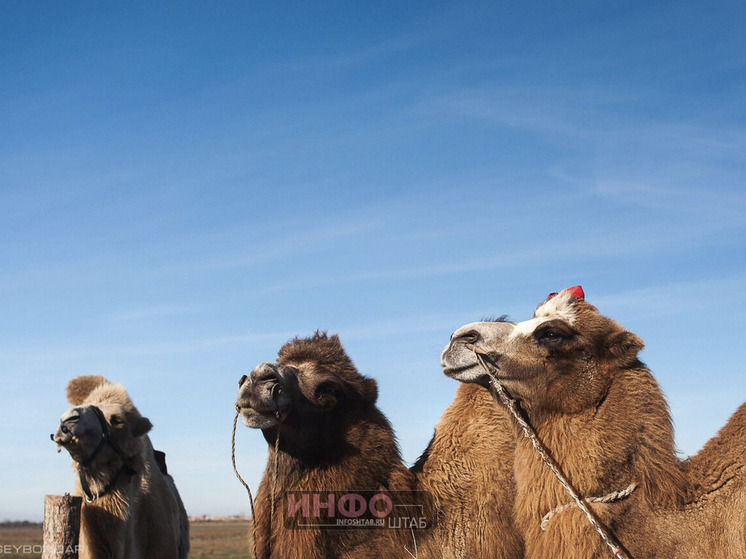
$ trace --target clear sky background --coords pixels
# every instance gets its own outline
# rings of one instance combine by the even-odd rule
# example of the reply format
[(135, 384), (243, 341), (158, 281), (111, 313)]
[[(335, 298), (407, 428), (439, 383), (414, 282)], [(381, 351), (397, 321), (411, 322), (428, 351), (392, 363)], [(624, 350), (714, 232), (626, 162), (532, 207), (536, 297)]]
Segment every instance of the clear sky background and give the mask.
[[(589, 301), (647, 341), (642, 357), (655, 373), (670, 402), (682, 455), (696, 452), (746, 397), (743, 355), (746, 318), (746, 8), (742, 2), (277, 2), (244, 0), (213, 2), (4, 2), (0, 3), (0, 367), (4, 420), (0, 435), (0, 519), (41, 519), (44, 494), (62, 494), (74, 486), (70, 459), (48, 440), (65, 408), (66, 381), (79, 374), (101, 374), (126, 385), (137, 407), (153, 421), (152, 442), (165, 452), (190, 515), (248, 514), (248, 501), (230, 466), (230, 435), (238, 378), (262, 361), (273, 360), (284, 341), (322, 329), (338, 333), (360, 371), (379, 380), (380, 406), (394, 424), (407, 462), (416, 460), (457, 386), (440, 372), (439, 355), (451, 332), (466, 322), (503, 314), (524, 321), (549, 292), (582, 283)], [(266, 445), (260, 433), (239, 427), (239, 468), (256, 491), (266, 458)]]

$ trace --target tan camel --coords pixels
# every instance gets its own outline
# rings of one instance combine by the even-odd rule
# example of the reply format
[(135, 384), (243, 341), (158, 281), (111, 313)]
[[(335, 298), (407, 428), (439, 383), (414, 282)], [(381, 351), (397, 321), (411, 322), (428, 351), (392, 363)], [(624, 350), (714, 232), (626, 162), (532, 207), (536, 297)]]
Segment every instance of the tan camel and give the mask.
[(523, 543), (513, 519), (515, 492), (513, 473), (513, 459), (515, 443), (511, 421), (505, 409), (496, 406), (490, 394), (484, 387), (474, 384), (462, 384), (458, 387), (455, 399), (443, 414), (435, 428), (435, 433), (428, 447), (412, 468), (417, 480), (417, 487), (430, 493), (434, 500), (438, 514), (438, 521), (431, 534), (436, 548), (441, 550), (443, 559), (489, 558), (494, 559), (519, 559), (523, 557)]
[[(463, 382), (490, 385), (489, 370), (516, 401), (557, 464), (583, 500), (606, 497), (611, 502), (587, 504), (601, 525), (621, 544), (622, 553), (633, 558), (711, 558), (746, 557), (746, 489), (743, 484), (746, 458), (746, 406), (741, 406), (721, 432), (690, 460), (682, 461), (676, 456), (670, 413), (657, 382), (637, 356), (644, 343), (586, 302), (579, 286), (549, 298), (537, 308), (532, 319), (520, 323), (482, 322), (469, 324), (457, 330), (441, 356), (446, 374)], [(590, 558), (610, 556), (609, 549), (576, 506), (565, 507), (571, 500), (520, 429), (515, 427), (514, 471), (516, 483), (515, 522), (525, 541), (526, 558)]]
[(114, 384), (100, 376), (81, 376), (69, 381), (67, 388), (67, 399), (74, 407), (64, 413), (52, 440), (70, 453), (77, 474), (73, 494), (84, 498), (81, 514), (80, 559), (181, 559), (186, 557), (189, 549), (189, 527), (186, 513), (172, 478), (165, 471), (165, 462), (157, 459), (147, 434), (153, 425), (138, 412), (123, 386)]

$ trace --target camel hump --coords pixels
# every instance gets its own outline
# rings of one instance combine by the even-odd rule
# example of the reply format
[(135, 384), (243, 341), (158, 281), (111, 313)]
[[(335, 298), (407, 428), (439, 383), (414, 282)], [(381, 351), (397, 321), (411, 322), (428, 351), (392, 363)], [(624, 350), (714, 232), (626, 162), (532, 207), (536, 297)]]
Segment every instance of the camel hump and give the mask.
[(102, 376), (98, 375), (83, 375), (70, 380), (66, 389), (66, 394), (68, 402), (72, 405), (79, 405), (83, 404), (91, 392), (98, 387), (103, 385), (112, 384), (109, 380)]

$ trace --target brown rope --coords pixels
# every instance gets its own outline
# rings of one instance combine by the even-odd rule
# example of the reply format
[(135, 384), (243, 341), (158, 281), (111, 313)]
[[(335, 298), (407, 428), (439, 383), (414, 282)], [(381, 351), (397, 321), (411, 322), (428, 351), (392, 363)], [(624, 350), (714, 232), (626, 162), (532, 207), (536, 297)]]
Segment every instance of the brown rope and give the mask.
[(276, 433), (276, 438), (274, 448), (274, 472), (271, 496), (270, 521), (270, 526), (272, 526), (272, 523), (275, 506), (275, 498), (277, 482), (278, 478), (279, 458), (279, 451), (280, 431), (278, 426)]
[[(600, 497), (593, 497), (582, 499), (587, 503), (612, 503), (626, 498), (637, 488), (637, 484), (633, 483), (623, 490), (615, 491)], [(546, 531), (549, 523), (555, 515), (576, 506), (574, 502), (570, 502), (556, 507), (544, 515), (541, 522), (541, 527), (542, 531)]]
[[(232, 464), (235, 475), (245, 488), (248, 494), (252, 517), (253, 533), (253, 550), (254, 558), (257, 558), (256, 537), (256, 518), (254, 506), (254, 500), (249, 486), (239, 473), (236, 464), (235, 446), (237, 421), (240, 413), (240, 409), (236, 404), (236, 413), (234, 417), (232, 429), (232, 439), (231, 443), (232, 449)], [(269, 516), (270, 533), (268, 547), (270, 546), (271, 538), (271, 530), (273, 523), (273, 515), (275, 507), (275, 500), (276, 488), (279, 475), (279, 448), (280, 436), (278, 427), (274, 448), (275, 457), (274, 460), (274, 473), (271, 494), (271, 504)]]
[(414, 559), (418, 559), (417, 542), (415, 534), (414, 529), (410, 527), (410, 530), (412, 535), (414, 552), (410, 551), (405, 544), (404, 546), (403, 546), (408, 555)]
[(488, 352), (469, 343), (469, 348), (473, 351), (478, 362), (488, 375), (490, 379), (490, 385), (493, 396), (504, 404), (509, 410), (522, 429), (526, 437), (530, 439), (534, 447), (544, 462), (549, 468), (572, 499), (575, 505), (581, 510), (595, 530), (599, 533), (602, 539), (609, 548), (613, 556), (619, 559), (629, 559), (614, 536), (602, 527), (599, 522), (583, 501), (577, 494), (561, 471), (559, 467), (549, 455), (532, 428), (519, 411), (517, 402), (511, 398), (487, 363), (484, 357)]
[(248, 494), (252, 518), (253, 534), (252, 533), (253, 547), (253, 554), (254, 558), (257, 558), (256, 538), (256, 518), (254, 506), (254, 500), (249, 486), (239, 473), (236, 464), (236, 435), (236, 431), (237, 421), (241, 410), (236, 405), (236, 413), (233, 420), (231, 448), (232, 450), (232, 462), (234, 473), (238, 479), (245, 488)]

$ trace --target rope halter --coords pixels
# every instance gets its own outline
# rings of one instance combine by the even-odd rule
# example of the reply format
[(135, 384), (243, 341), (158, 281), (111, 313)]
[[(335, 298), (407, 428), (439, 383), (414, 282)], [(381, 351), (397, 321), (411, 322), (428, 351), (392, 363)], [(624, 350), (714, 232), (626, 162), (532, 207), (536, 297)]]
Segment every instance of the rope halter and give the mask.
[[(559, 467), (550, 456), (536, 434), (534, 430), (522, 413), (516, 400), (512, 398), (502, 385), (487, 359), (488, 352), (481, 348), (472, 344), (466, 344), (467, 349), (473, 352), (477, 361), (489, 377), (489, 389), (494, 398), (506, 406), (523, 431), (525, 437), (529, 439), (544, 463), (551, 471), (571, 498), (573, 502), (568, 506), (561, 506), (549, 512), (542, 521), (542, 530), (555, 514), (574, 505), (581, 510), (590, 524), (596, 530), (615, 558), (620, 559), (629, 559), (614, 536), (602, 526), (591, 510), (586, 506), (586, 502), (595, 502), (595, 499), (581, 499), (562, 472)], [(637, 486), (632, 484), (625, 490), (611, 494), (614, 498), (607, 496), (598, 499), (610, 498), (609, 502), (622, 499), (629, 495)]]

